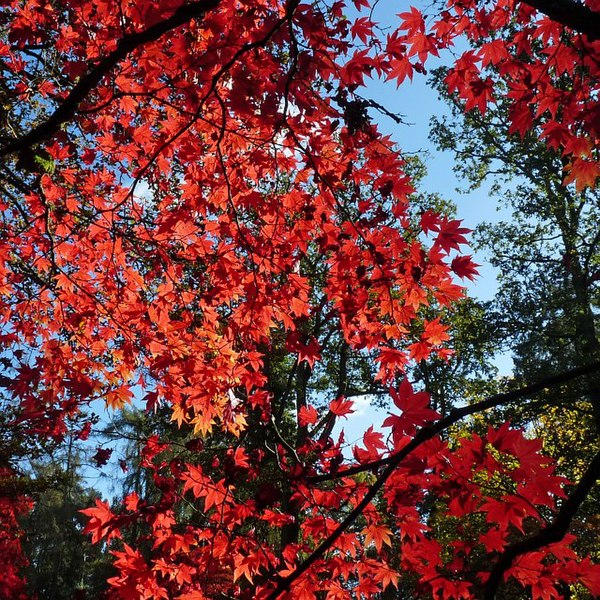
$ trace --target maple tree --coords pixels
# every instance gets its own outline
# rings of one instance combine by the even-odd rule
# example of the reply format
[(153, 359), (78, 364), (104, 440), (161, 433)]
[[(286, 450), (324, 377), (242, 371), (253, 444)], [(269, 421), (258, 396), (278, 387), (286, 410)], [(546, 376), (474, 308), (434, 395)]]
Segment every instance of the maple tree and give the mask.
[[(2, 220), (0, 224), (3, 384), (11, 398), (12, 425), (34, 440), (87, 439), (94, 424), (84, 410), (96, 400), (115, 410), (140, 397), (149, 411), (165, 409), (183, 440), (149, 434), (140, 458), (157, 490), (150, 501), (133, 491), (119, 508), (101, 500), (85, 511), (92, 540), (112, 545), (117, 575), (108, 580), (116, 598), (295, 598), (376, 596), (407, 584), (399, 579), (409, 573), (416, 595), (443, 598), (493, 598), (502, 584), (530, 589), (533, 598), (557, 598), (561, 587), (577, 582), (599, 593), (599, 567), (572, 551), (568, 524), (598, 478), (599, 456), (569, 488), (537, 441), (507, 424), (450, 441), (442, 434), (461, 419), (597, 370), (596, 363), (438, 416), (425, 391), (415, 391), (403, 374), (409, 362), (446, 355), (447, 325), (426, 313), (430, 305), (450, 306), (464, 294), (456, 278), (473, 278), (477, 268), (463, 252), (467, 231), (458, 220), (428, 210), (417, 216), (410, 209), (411, 184), (402, 157), (389, 138), (380, 134), (369, 110), (394, 115), (364, 95), (365, 80), (373, 76), (402, 82), (462, 35), (482, 44), (458, 58), (446, 81), (471, 110), (483, 112), (499, 93), (510, 100), (511, 131), (524, 134), (544, 115), (542, 138), (564, 158), (564, 179), (581, 189), (595, 185), (598, 174), (598, 44), (596, 7), (562, 0), (544, 12), (544, 4), (453, 2), (428, 20), (416, 8), (400, 13), (396, 29), (384, 34), (372, 20), (368, 0), (354, 0), (357, 17), (347, 18), (345, 3), (220, 0), (146, 2), (9, 0), (0, 8)], [(350, 376), (360, 373), (361, 391), (386, 390), (392, 402), (385, 435), (370, 428), (346, 459), (344, 437), (332, 438), (333, 426), (352, 411)], [(455, 520), (457, 539), (444, 547), (431, 532), (440, 515)], [(111, 448), (98, 447), (96, 464), (108, 461)]]

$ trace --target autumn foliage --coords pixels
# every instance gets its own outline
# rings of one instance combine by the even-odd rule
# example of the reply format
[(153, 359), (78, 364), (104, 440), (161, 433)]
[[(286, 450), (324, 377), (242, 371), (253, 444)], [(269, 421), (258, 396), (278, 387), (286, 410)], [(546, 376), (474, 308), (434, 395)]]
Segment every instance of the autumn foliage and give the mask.
[(28, 563), (21, 546), (23, 532), (17, 519), (28, 513), (32, 504), (29, 498), (18, 492), (18, 479), (15, 473), (6, 467), (0, 471), (0, 567), (2, 571), (2, 578), (0, 582), (0, 598), (12, 598), (19, 600), (28, 597), (25, 593), (25, 583), (19, 571)]
[[(500, 586), (527, 589), (533, 598), (558, 598), (572, 584), (600, 594), (600, 568), (575, 552), (568, 523), (598, 474), (597, 458), (579, 482), (566, 483), (537, 441), (507, 424), (451, 437), (447, 429), (464, 417), (514, 399), (502, 396), (440, 416), (432, 409), (427, 392), (414, 390), (403, 373), (412, 362), (447, 355), (443, 312), (464, 294), (459, 278), (473, 278), (477, 269), (466, 252), (467, 230), (448, 216), (413, 210), (405, 161), (391, 139), (380, 134), (373, 115), (384, 109), (364, 95), (369, 77), (403, 82), (424, 72), (428, 56), (440, 54), (465, 35), (478, 44), (455, 61), (446, 82), (470, 110), (484, 111), (499, 93), (511, 99), (512, 130), (520, 134), (539, 126), (542, 138), (564, 154), (564, 178), (582, 188), (597, 183), (599, 138), (598, 73), (600, 43), (593, 34), (522, 3), (452, 1), (436, 15), (406, 8), (384, 33), (372, 19), (367, 0), (328, 3), (269, 0), (216, 0), (143, 2), (11, 0), (1, 5), (2, 195), (0, 231), (0, 335), (15, 428), (33, 439), (62, 441), (69, 431), (86, 440), (92, 425), (84, 410), (97, 399), (116, 411), (133, 400), (153, 411), (166, 407), (184, 442), (149, 436), (141, 459), (161, 496), (155, 503), (132, 493), (120, 507), (100, 500), (86, 512), (91, 538), (113, 548), (117, 573), (109, 582), (117, 598), (372, 598), (408, 584), (422, 598), (493, 598)], [(368, 428), (362, 440), (347, 451), (343, 435), (333, 436), (334, 424), (352, 411), (351, 386), (342, 376), (321, 395), (307, 394), (307, 381), (326, 363), (344, 364), (349, 351), (371, 366), (369, 386), (388, 392), (391, 406), (383, 434)], [(273, 385), (282, 368), (288, 388)]]

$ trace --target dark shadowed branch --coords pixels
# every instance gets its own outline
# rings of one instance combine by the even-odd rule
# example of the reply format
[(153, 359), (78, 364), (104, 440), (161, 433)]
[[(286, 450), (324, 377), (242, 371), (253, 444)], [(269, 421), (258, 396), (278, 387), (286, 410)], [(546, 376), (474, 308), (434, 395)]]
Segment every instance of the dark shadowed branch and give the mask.
[(521, 387), (511, 391), (495, 394), (479, 402), (463, 407), (452, 410), (446, 417), (420, 430), (410, 444), (397, 453), (383, 459), (340, 470), (333, 474), (328, 473), (306, 477), (306, 481), (315, 482), (341, 478), (362, 472), (375, 470), (380, 467), (394, 462), (395, 458), (401, 454), (405, 456), (404, 451), (410, 447), (414, 441), (418, 440), (417, 446), (442, 432), (455, 423), (468, 416), (505, 404), (516, 401), (548, 388), (553, 388), (580, 377), (596, 372), (600, 372), (600, 360), (593, 363), (542, 379), (538, 382)]
[(600, 13), (592, 10), (580, 2), (572, 0), (521, 0), (526, 4), (536, 9), (546, 15), (553, 20), (562, 24), (572, 29), (577, 32), (584, 34), (592, 41), (600, 39)]
[[(381, 466), (386, 466), (363, 498), (327, 538), (301, 563), (286, 577), (274, 578), (278, 583), (266, 600), (275, 600), (331, 548), (338, 538), (355, 522), (402, 461), (420, 446), (464, 417), (532, 394), (548, 388), (556, 387), (566, 382), (593, 372), (600, 371), (600, 361), (546, 378), (540, 381), (509, 392), (494, 395), (473, 405), (454, 410), (445, 418), (427, 427), (422, 428), (403, 449), (385, 459), (323, 476), (308, 477), (307, 480), (314, 482), (346, 476), (368, 470), (374, 470)], [(557, 517), (559, 527), (563, 526), (563, 520), (568, 518), (567, 528), (572, 516), (568, 517), (569, 511), (575, 512), (589, 491), (595, 480), (590, 485), (584, 482), (586, 474), (575, 491), (564, 505)], [(587, 472), (597, 472), (600, 457), (596, 457)], [(559, 518), (564, 513), (566, 517)]]

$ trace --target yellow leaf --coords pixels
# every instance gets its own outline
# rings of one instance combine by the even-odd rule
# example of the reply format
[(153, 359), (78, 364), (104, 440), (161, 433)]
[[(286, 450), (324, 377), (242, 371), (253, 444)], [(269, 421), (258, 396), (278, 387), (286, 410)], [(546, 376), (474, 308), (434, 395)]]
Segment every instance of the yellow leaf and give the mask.
[(365, 545), (374, 544), (377, 551), (379, 552), (384, 544), (391, 547), (391, 538), (392, 532), (388, 527), (372, 524), (363, 529), (362, 533), (365, 537)]

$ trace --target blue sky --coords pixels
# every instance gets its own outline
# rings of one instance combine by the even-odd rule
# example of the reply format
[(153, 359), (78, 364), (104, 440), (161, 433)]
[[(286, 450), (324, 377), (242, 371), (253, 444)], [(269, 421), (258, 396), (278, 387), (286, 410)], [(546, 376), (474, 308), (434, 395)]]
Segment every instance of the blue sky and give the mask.
[[(507, 210), (497, 210), (497, 199), (490, 197), (489, 188), (484, 186), (468, 194), (458, 193), (456, 188), (465, 186), (454, 176), (453, 169), (454, 160), (450, 152), (439, 152), (429, 140), (430, 118), (450, 113), (445, 105), (427, 83), (429, 76), (414, 72), (413, 81), (405, 80), (398, 89), (395, 82), (385, 82), (374, 79), (366, 80), (367, 87), (364, 96), (376, 101), (392, 112), (402, 116), (407, 125), (402, 126), (370, 109), (371, 116), (377, 121), (382, 132), (390, 135), (404, 153), (418, 153), (427, 166), (428, 174), (421, 187), (422, 191), (436, 193), (457, 205), (457, 217), (463, 220), (465, 226), (472, 229), (483, 221), (493, 221), (509, 217)], [(412, 5), (425, 11), (431, 8), (429, 3), (422, 0), (377, 0), (372, 2), (373, 6), (371, 17), (384, 31), (394, 29), (399, 23), (398, 13), (409, 11)], [(468, 283), (469, 294), (483, 300), (490, 300), (494, 295), (496, 288), (496, 274), (483, 255), (477, 253), (475, 261), (481, 264), (480, 277), (473, 283)], [(433, 57), (425, 65), (429, 73), (436, 68), (453, 62), (457, 54), (467, 49), (468, 45), (459, 43), (455, 48), (437, 58)], [(350, 19), (357, 15), (351, 2), (347, 0), (348, 6), (347, 14)], [(367, 16), (369, 12), (364, 9), (360, 16)]]

